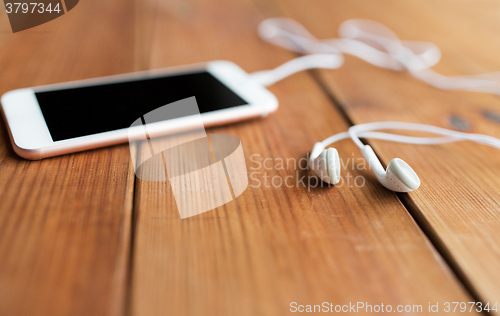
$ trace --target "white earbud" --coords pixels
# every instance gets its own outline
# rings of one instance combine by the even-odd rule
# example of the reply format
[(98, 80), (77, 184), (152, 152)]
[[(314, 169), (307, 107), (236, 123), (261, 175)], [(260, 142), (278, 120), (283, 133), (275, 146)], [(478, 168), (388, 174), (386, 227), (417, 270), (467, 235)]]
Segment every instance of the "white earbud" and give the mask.
[[(361, 150), (370, 167), (374, 172), (379, 182), (388, 189), (397, 192), (409, 192), (417, 189), (420, 185), (420, 181), (417, 175), (407, 163), (398, 158), (392, 160), (385, 171), (382, 165), (373, 150), (369, 145), (365, 145)], [(338, 151), (334, 148), (325, 149), (322, 143), (316, 143), (311, 153), (309, 164), (310, 169), (323, 181), (332, 184), (337, 184), (340, 180), (340, 161)]]
[(311, 156), (309, 160), (309, 166), (312, 171), (323, 181), (332, 184), (337, 184), (340, 180), (340, 161), (339, 157), (338, 152), (335, 148), (331, 148), (325, 149), (321, 143), (316, 143), (311, 153)]
[(397, 158), (392, 159), (385, 171), (382, 165), (370, 145), (365, 145), (361, 150), (378, 180), (383, 186), (390, 190), (397, 192), (410, 192), (416, 189), (420, 186), (420, 181), (417, 175), (409, 165), (401, 159)]

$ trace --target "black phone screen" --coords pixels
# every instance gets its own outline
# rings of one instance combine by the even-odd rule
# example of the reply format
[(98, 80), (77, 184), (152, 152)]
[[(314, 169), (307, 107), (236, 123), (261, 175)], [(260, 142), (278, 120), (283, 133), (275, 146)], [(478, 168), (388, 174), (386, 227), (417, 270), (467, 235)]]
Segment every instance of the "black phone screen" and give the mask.
[(195, 97), (201, 114), (202, 113), (249, 104), (209, 73), (205, 71), (191, 73), (181, 74), (115, 83), (42, 92), (35, 93), (37, 99), (53, 141), (58, 141), (110, 131), (129, 127), (136, 119), (149, 112), (164, 105), (193, 96)]

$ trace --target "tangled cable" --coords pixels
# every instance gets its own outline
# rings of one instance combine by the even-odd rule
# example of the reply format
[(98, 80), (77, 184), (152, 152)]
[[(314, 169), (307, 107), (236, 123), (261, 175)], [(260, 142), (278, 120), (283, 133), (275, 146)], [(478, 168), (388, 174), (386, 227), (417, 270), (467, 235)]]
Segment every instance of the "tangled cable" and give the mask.
[(265, 86), (270, 85), (292, 74), (302, 70), (313, 68), (338, 68), (344, 63), (343, 53), (350, 54), (379, 67), (401, 71), (407, 71), (413, 76), (437, 88), (448, 90), (465, 90), (500, 95), (500, 73), (494, 73), (464, 76), (444, 76), (430, 69), (441, 59), (441, 53), (438, 47), (431, 42), (411, 41), (401, 41), (392, 30), (382, 24), (375, 21), (363, 19), (353, 19), (343, 22), (338, 29), (339, 38), (333, 39), (320, 40), (315, 37), (303, 26), (295, 20), (287, 18), (271, 18), (260, 23), (258, 30), (260, 37), (266, 41), (301, 54), (306, 55), (290, 61), (272, 70), (260, 71), (252, 74), (253, 78)]

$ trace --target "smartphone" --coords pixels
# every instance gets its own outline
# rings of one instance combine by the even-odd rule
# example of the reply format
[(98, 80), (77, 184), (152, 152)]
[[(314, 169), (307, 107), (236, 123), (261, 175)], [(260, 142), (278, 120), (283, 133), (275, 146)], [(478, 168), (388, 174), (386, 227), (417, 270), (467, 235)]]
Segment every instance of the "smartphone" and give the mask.
[[(127, 74), (93, 79), (15, 90), (6, 93), (1, 97), (2, 109), (14, 150), (21, 157), (34, 160), (127, 142), (129, 129), (132, 123), (148, 112), (170, 103), (194, 96), (198, 105), (202, 120), (205, 127), (223, 124), (266, 115), (276, 110), (278, 106), (277, 98), (264, 87), (251, 79), (249, 75), (234, 63), (226, 61), (214, 61), (207, 63)], [(166, 133), (189, 129), (189, 120), (181, 118), (175, 118), (157, 123), (157, 127)]]

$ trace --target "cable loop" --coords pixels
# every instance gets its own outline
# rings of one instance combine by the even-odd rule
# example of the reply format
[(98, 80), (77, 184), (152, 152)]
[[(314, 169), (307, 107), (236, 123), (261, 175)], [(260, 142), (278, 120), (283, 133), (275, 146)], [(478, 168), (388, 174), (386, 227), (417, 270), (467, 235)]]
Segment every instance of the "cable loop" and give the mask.
[[(389, 28), (378, 22), (365, 19), (353, 19), (345, 21), (338, 27), (339, 38), (322, 40), (317, 39), (303, 26), (295, 20), (287, 18), (271, 18), (261, 22), (258, 28), (258, 32), (261, 38), (268, 42), (301, 54), (311, 55), (310, 61), (317, 54), (332, 54), (336, 59), (337, 68), (341, 66), (344, 53), (355, 56), (378, 67), (400, 71), (407, 71), (415, 77), (439, 89), (452, 90), (464, 90), (489, 93), (500, 95), (500, 72), (487, 74), (463, 76), (444, 76), (430, 69), (441, 60), (441, 53), (439, 47), (430, 42), (416, 41), (403, 41)], [(264, 81), (263, 72), (260, 72), (258, 79), (269, 85), (283, 79), (284, 77), (277, 78), (271, 69)], [(313, 68), (332, 68), (332, 64), (321, 67), (312, 67), (313, 62), (298, 68), (294, 63), (294, 71), (287, 71), (281, 67), (280, 72), (292, 74), (298, 71)]]

